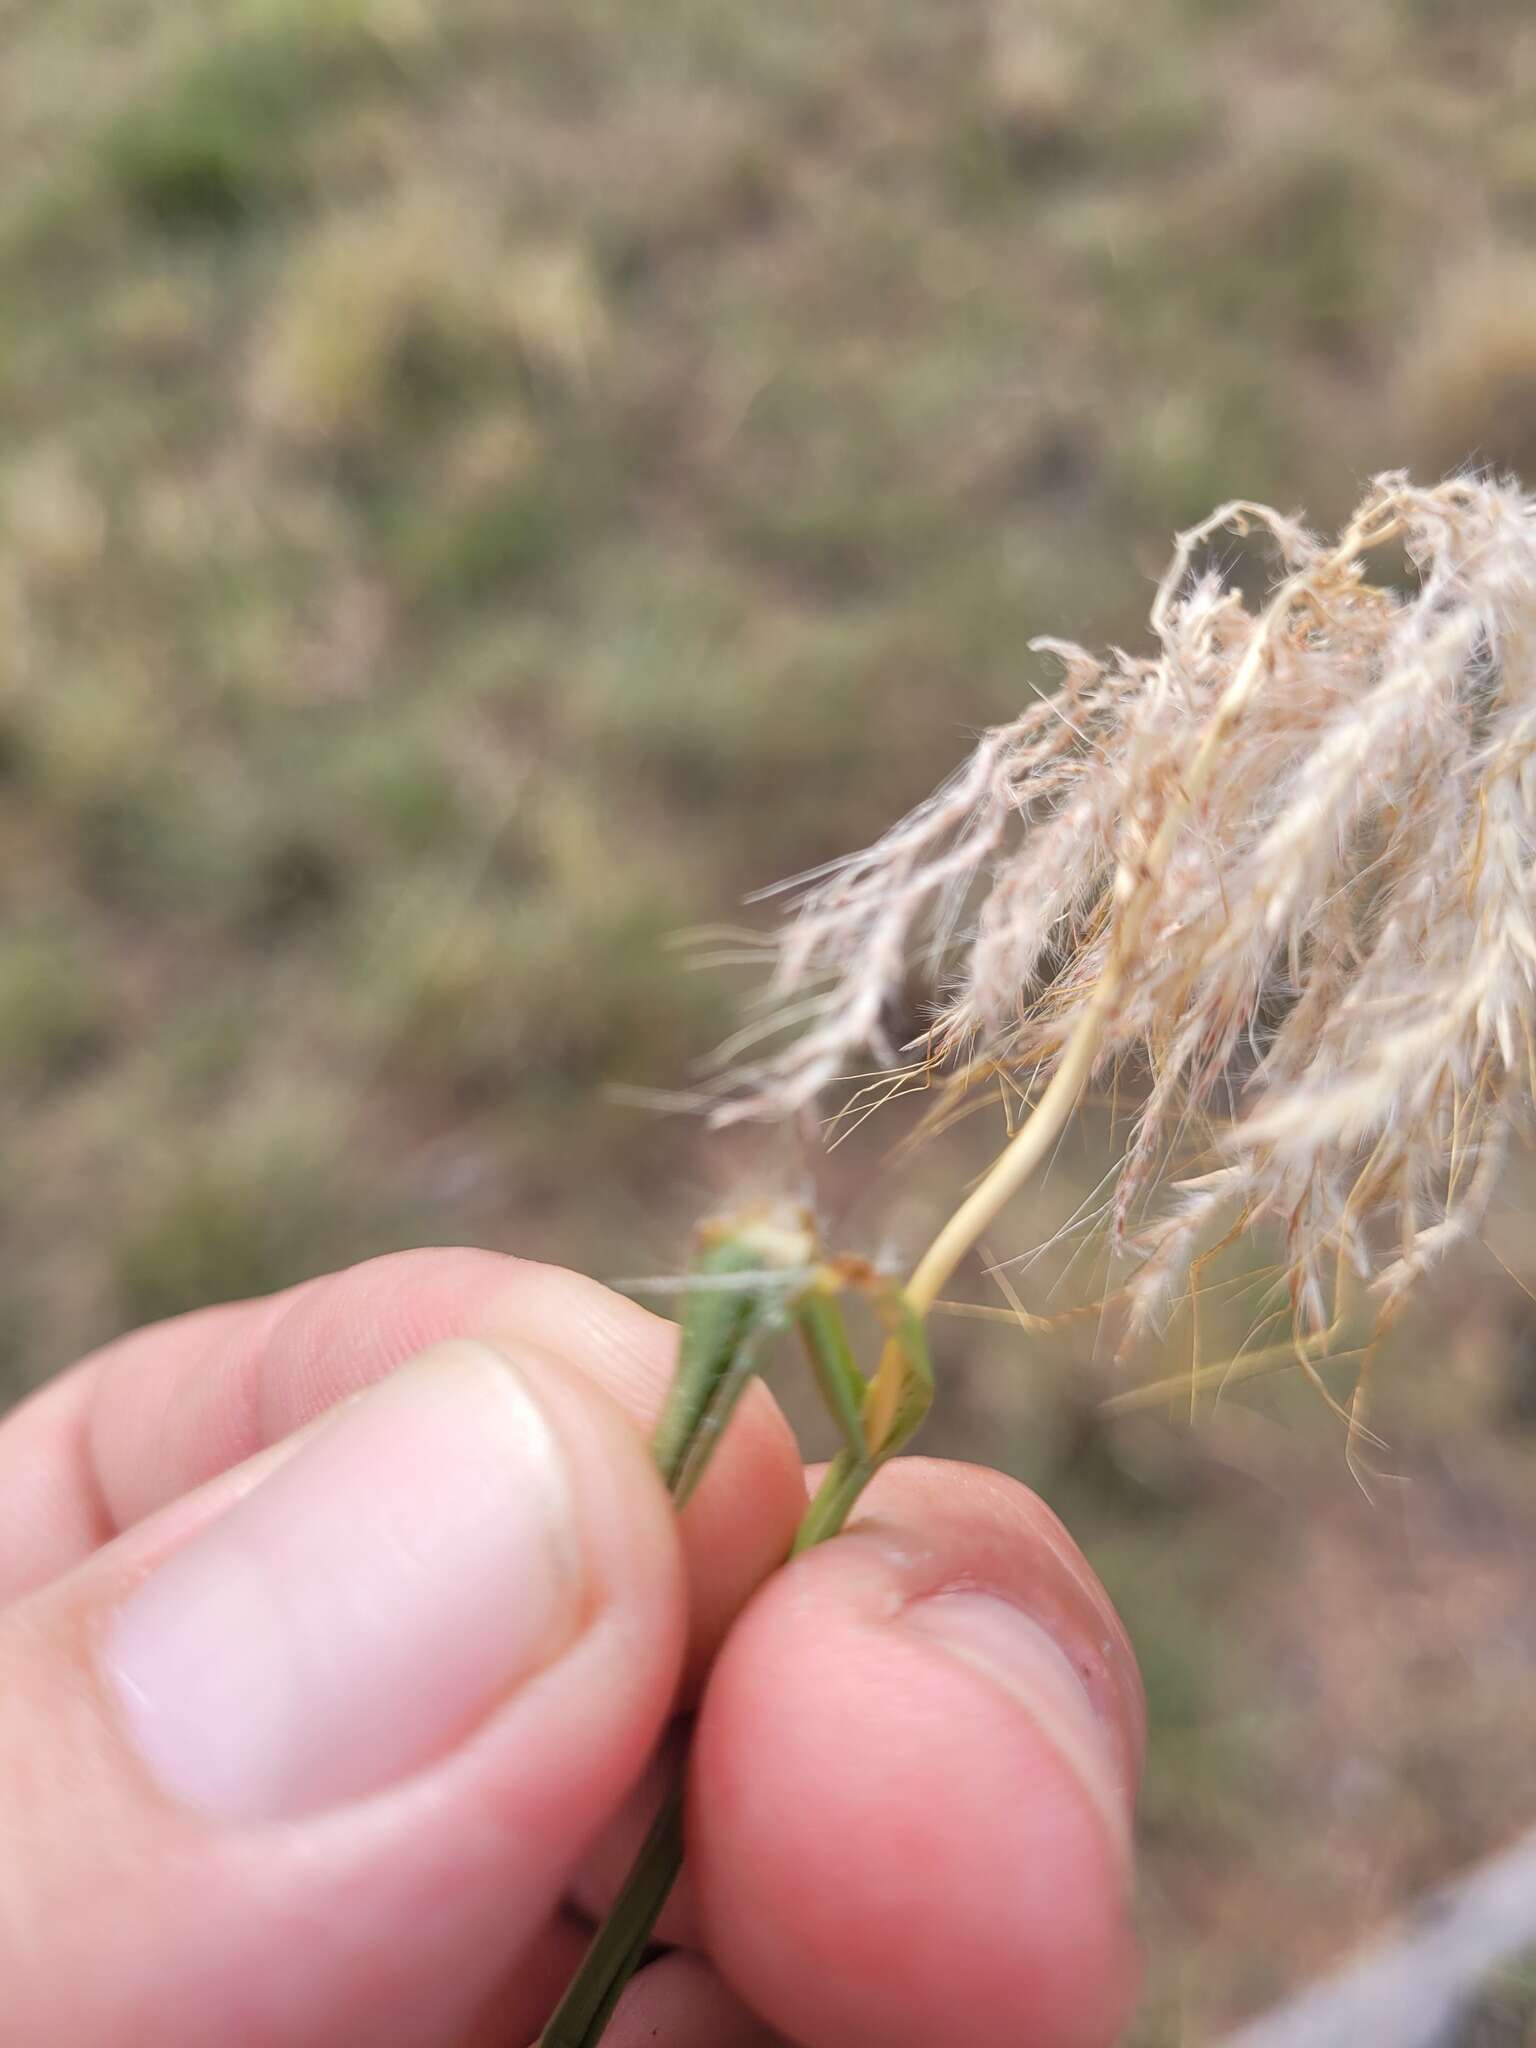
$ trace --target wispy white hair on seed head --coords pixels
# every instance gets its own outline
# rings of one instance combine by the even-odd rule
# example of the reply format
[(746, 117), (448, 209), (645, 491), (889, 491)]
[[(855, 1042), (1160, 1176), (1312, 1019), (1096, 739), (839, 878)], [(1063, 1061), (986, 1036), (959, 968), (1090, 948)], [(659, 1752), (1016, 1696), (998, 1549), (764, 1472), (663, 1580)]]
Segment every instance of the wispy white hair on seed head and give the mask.
[[(1148, 1077), (1115, 1199), (1117, 1237), (1166, 1175), (1177, 1135), (1220, 1101), (1235, 1104), (1215, 1171), (1174, 1195), (1141, 1238), (1146, 1260), (1132, 1288), (1132, 1319), (1151, 1320), (1210, 1235), (1267, 1217), (1284, 1228), (1293, 1298), (1303, 1321), (1322, 1321), (1334, 1273), (1349, 1268), (1390, 1300), (1434, 1257), (1474, 1226), (1490, 1198), (1508, 1126), (1531, 1097), (1536, 1010), (1536, 504), (1511, 483), (1461, 478), (1424, 490), (1397, 473), (1380, 478), (1337, 542), (1259, 505), (1231, 503), (1181, 538), (1152, 608), (1153, 655), (1102, 660), (1057, 640), (1033, 643), (1062, 663), (1061, 686), (982, 738), (967, 763), (906, 820), (805, 887), (778, 941), (773, 993), (801, 1022), (785, 1049), (737, 1072), (716, 1118), (781, 1115), (804, 1107), (871, 1055), (893, 1060), (883, 1021), (920, 974), (932, 1001), (920, 1062), (930, 1074), (1047, 1073), (1093, 993), (1130, 891), (1151, 877), (1155, 892), (1102, 1023), (1099, 1072), (1134, 1059)], [(1274, 544), (1276, 587), (1258, 609), (1201, 559), (1215, 535), (1259, 530)], [(1236, 718), (1228, 701), (1217, 762), (1159, 865), (1148, 858), (1241, 663), (1263, 657)], [(1407, 555), (1406, 588), (1371, 578), (1388, 545)]]

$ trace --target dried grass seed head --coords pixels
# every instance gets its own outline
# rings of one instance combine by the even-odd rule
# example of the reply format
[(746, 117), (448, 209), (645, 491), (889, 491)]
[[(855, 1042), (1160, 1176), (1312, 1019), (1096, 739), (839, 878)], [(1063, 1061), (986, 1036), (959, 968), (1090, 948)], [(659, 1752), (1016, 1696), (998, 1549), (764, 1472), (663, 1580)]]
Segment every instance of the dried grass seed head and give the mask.
[[(1335, 543), (1258, 504), (1228, 504), (1181, 538), (1152, 610), (1153, 656), (1098, 659), (1073, 644), (1035, 641), (1063, 665), (1061, 687), (982, 739), (959, 773), (876, 843), (808, 883), (778, 940), (772, 997), (800, 1027), (783, 1051), (734, 1074), (719, 1119), (798, 1112), (869, 1056), (898, 1063), (881, 1024), (916, 970), (933, 995), (931, 1028), (905, 1055), (924, 1078), (1047, 1073), (1092, 1004), (1098, 1074), (1135, 1064), (1146, 1079), (1115, 1199), (1116, 1240), (1137, 1221), (1144, 1261), (1131, 1287), (1133, 1321), (1154, 1320), (1201, 1245), (1238, 1223), (1279, 1222), (1300, 1319), (1322, 1326), (1345, 1273), (1371, 1280), (1387, 1302), (1484, 1212), (1511, 1121), (1531, 1096), (1536, 995), (1536, 504), (1507, 483), (1461, 478), (1424, 490), (1395, 473), (1380, 478)], [(1266, 534), (1279, 564), (1269, 601), (1255, 609), (1202, 556), (1232, 530)], [(1142, 1215), (1189, 1132), (1213, 1127), (1223, 1106), (1212, 1170), (1181, 1184), (1148, 1225)], [(1391, 544), (1404, 550), (1413, 575), (1405, 590), (1370, 581), (1370, 556)]]

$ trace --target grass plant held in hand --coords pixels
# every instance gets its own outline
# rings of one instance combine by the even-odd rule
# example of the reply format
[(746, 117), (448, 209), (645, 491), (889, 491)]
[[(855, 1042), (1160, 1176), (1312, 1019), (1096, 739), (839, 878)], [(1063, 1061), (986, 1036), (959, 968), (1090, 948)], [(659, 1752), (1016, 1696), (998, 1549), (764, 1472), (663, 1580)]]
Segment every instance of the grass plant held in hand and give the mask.
[[(1063, 684), (984, 737), (956, 776), (873, 846), (808, 879), (772, 953), (780, 1047), (724, 1079), (716, 1120), (803, 1116), (872, 1056), (886, 1066), (885, 1091), (933, 1090), (942, 1110), (1001, 1074), (1030, 1105), (1009, 1141), (904, 1280), (822, 1254), (809, 1219), (776, 1210), (748, 1213), (708, 1232), (687, 1296), (677, 1381), (657, 1446), (669, 1483), (685, 1494), (776, 1329), (797, 1324), (845, 1444), (808, 1514), (802, 1545), (836, 1532), (879, 1463), (912, 1435), (931, 1397), (923, 1323), (967, 1254), (1045, 1161), (1090, 1087), (1109, 1084), (1137, 1105), (1105, 1221), (1123, 1275), (1112, 1295), (1127, 1342), (1163, 1318), (1202, 1256), (1260, 1226), (1279, 1232), (1287, 1287), (1285, 1351), (1310, 1375), (1359, 1327), (1363, 1363), (1418, 1276), (1479, 1224), (1536, 1080), (1536, 509), (1513, 484), (1459, 478), (1427, 490), (1397, 473), (1380, 478), (1334, 541), (1260, 504), (1230, 503), (1181, 537), (1152, 609), (1153, 653), (1100, 660), (1072, 644), (1035, 642), (1064, 666)], [(592, 2042), (650, 1930), (632, 1915), (618, 1942), (604, 1932), (577, 1992), (586, 2016), (552, 2022), (545, 2048)], [(873, 1372), (856, 1365), (835, 1304), (850, 1284), (870, 1293), (887, 1333)], [(1219, 548), (1262, 536), (1279, 567), (1255, 606), (1223, 571)], [(931, 994), (932, 1015), (911, 1043), (891, 1044), (886, 1021), (917, 978)], [(1366, 1436), (1364, 1363), (1346, 1408), (1352, 1455)], [(631, 1905), (657, 1892), (654, 1836)], [(675, 1807), (664, 1854), (678, 1854)]]

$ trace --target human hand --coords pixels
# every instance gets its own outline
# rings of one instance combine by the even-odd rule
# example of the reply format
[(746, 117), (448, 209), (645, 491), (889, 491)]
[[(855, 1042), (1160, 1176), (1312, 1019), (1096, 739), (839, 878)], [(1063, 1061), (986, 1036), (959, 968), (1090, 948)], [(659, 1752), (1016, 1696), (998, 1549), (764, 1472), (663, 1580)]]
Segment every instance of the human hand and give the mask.
[(754, 1387), (679, 1527), (644, 1445), (671, 1368), (671, 1326), (579, 1276), (477, 1251), (427, 1251), (384, 1259), (265, 1300), (210, 1309), (122, 1339), (39, 1392), (0, 1431), (0, 2044), (198, 2048), (518, 2048), (536, 2035), (640, 1833), (645, 1765), (678, 1703), (699, 1704), (689, 1767), (688, 1872), (659, 1932), (673, 1945), (633, 1980), (607, 2038), (615, 2048), (738, 2048), (787, 2038), (808, 2048), (1105, 2048), (1124, 2019), (1137, 1971), (1125, 1915), (1142, 1703), (1131, 1651), (1103, 1593), (1050, 1511), (1012, 1482), (975, 1468), (904, 1458), (883, 1470), (848, 1532), (778, 1573), (806, 1497), (794, 1439), (765, 1390)]

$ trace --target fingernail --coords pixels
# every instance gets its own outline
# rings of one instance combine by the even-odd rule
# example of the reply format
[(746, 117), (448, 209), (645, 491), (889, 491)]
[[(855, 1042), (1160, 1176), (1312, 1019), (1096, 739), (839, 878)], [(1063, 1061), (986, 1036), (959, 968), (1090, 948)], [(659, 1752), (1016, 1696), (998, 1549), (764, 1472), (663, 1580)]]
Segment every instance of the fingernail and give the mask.
[(964, 1590), (940, 1593), (917, 1600), (901, 1612), (902, 1625), (915, 1629), (1005, 1692), (1023, 1708), (1072, 1770), (1108, 1823), (1116, 1842), (1129, 1846), (1131, 1797), (1116, 1731), (1102, 1717), (1093, 1696), (1067, 1651), (1038, 1620), (1008, 1601), (989, 1593)]
[(347, 1406), (246, 1498), (162, 1564), (111, 1618), (104, 1639), (105, 1667), (133, 1742), (165, 1793), (214, 1817), (246, 1821), (299, 1816), (373, 1793), (450, 1751), (508, 1692), (548, 1662), (578, 1626), (583, 1574), (569, 1482), (557, 1438), (522, 1378), (496, 1351), (458, 1340), (437, 1347)]

